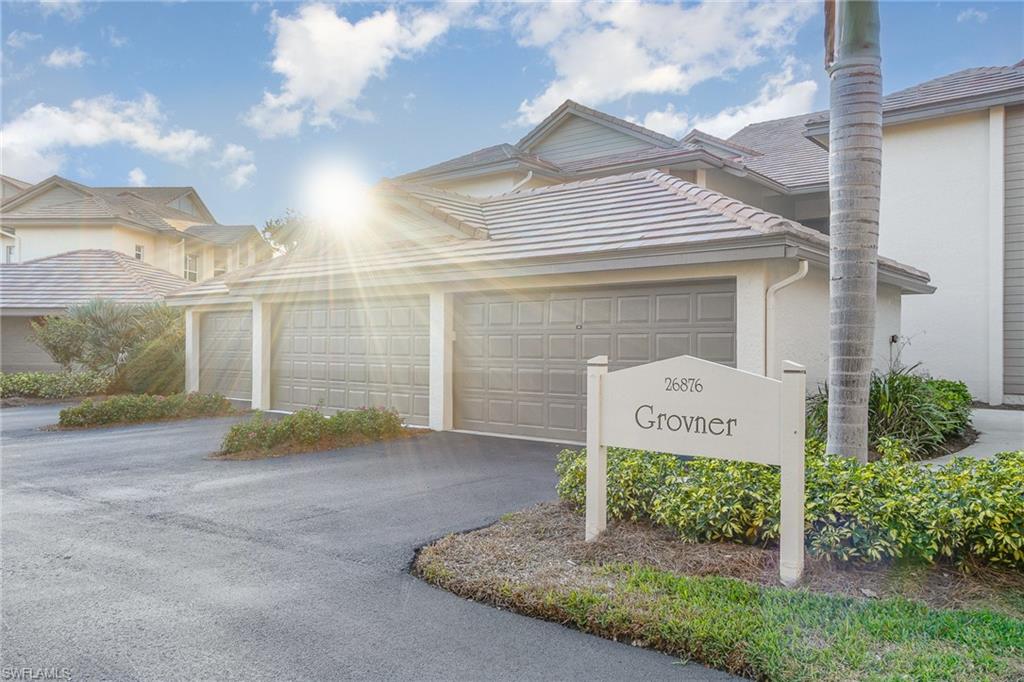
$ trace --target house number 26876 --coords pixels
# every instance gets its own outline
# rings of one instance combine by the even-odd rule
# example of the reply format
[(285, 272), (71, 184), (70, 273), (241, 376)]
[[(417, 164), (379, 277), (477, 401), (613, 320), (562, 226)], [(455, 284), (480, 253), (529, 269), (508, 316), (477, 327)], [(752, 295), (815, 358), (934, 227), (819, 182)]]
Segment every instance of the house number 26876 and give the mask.
[(665, 391), (674, 392), (702, 392), (703, 386), (700, 378), (688, 377), (664, 377), (665, 385)]

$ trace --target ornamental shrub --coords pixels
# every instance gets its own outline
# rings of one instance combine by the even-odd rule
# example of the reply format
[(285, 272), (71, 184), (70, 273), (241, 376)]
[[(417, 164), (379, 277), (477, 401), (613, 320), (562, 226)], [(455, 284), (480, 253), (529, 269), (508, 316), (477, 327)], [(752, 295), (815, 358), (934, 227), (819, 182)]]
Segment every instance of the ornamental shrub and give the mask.
[(107, 390), (111, 381), (106, 373), (83, 371), (54, 373), (38, 372), (10, 373), (0, 373), (0, 398), (18, 397), (48, 399), (63, 399), (100, 394)]
[(252, 419), (233, 425), (222, 442), (221, 454), (244, 452), (266, 452), (279, 447), (300, 446), (313, 446), (325, 440), (340, 442), (354, 438), (362, 438), (370, 440), (382, 440), (400, 435), (402, 428), (401, 418), (395, 411), (376, 408), (366, 408), (339, 412), (327, 418), (315, 409), (304, 409), (271, 421), (259, 412)]
[[(941, 560), (960, 562), (970, 559), (1024, 569), (1024, 451), (1000, 453), (992, 461), (961, 457), (942, 467), (924, 467), (908, 460), (906, 449), (893, 441), (885, 442), (886, 455), (879, 461), (859, 466), (855, 459), (824, 455), (822, 442), (808, 439), (806, 450), (806, 542), (810, 555), (828, 559), (868, 563), (894, 559), (930, 563)], [(613, 519), (646, 519), (674, 530), (683, 540), (697, 542), (727, 541), (766, 545), (777, 542), (779, 527), (779, 469), (761, 464), (697, 458), (687, 461), (668, 455), (610, 448), (608, 455), (608, 513)], [(564, 450), (557, 464), (559, 497), (582, 510), (585, 498), (585, 451)]]
[[(880, 453), (880, 442), (885, 438), (902, 441), (913, 457), (924, 458), (937, 454), (946, 440), (964, 432), (970, 423), (972, 397), (963, 382), (931, 378), (915, 372), (916, 366), (908, 368), (895, 367), (884, 373), (873, 373), (870, 386), (868, 429), (872, 450)], [(808, 398), (807, 429), (809, 436), (824, 440), (827, 434), (828, 386), (821, 386), (818, 393)]]
[(138, 395), (119, 395), (100, 401), (85, 400), (77, 406), (66, 408), (60, 412), (59, 425), (66, 427), (89, 427), (113, 424), (227, 415), (235, 412), (229, 400), (220, 394), (180, 393), (168, 396)]
[(134, 350), (125, 364), (122, 374), (125, 386), (133, 393), (145, 393), (157, 395), (168, 395), (182, 392), (185, 384), (185, 344), (183, 323), (173, 322), (163, 333)]

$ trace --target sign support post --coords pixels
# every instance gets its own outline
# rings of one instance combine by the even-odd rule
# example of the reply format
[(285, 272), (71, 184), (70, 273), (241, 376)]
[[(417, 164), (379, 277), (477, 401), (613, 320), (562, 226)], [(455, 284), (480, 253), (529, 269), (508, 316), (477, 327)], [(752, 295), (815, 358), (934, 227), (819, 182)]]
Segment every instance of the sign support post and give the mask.
[(606, 529), (607, 521), (607, 448), (601, 441), (602, 381), (608, 371), (608, 356), (598, 356), (588, 360), (587, 371), (587, 435), (585, 540), (589, 542), (594, 540)]
[(780, 507), (780, 581), (787, 586), (792, 586), (799, 582), (804, 568), (805, 523), (805, 418), (806, 368), (793, 362), (785, 361), (782, 367), (780, 445)]

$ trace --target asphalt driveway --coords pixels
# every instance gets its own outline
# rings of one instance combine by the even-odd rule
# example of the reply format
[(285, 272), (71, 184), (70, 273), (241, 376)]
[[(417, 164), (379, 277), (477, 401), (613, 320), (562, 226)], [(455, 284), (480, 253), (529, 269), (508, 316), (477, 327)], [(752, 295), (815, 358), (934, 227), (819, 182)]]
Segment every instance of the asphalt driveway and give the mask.
[(730, 679), (723, 673), (463, 600), (419, 581), (406, 572), (415, 548), (445, 533), (485, 525), (502, 514), (555, 496), (553, 467), (556, 445), (447, 433), (341, 451), (250, 462), (222, 462), (207, 459), (232, 419), (211, 419), (74, 432), (39, 432), (38, 427), (56, 421), (57, 407), (2, 409), (2, 501), (2, 668), (71, 668), (74, 679), (351, 678), (462, 679)]

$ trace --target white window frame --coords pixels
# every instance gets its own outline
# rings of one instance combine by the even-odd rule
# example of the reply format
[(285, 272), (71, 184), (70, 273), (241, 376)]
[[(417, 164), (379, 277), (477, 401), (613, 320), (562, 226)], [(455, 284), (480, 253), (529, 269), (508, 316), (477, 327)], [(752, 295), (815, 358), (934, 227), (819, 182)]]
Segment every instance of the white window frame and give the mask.
[(191, 253), (186, 253), (184, 257), (184, 278), (189, 281), (194, 282), (198, 282), (199, 264), (199, 254)]
[(247, 245), (238, 245), (237, 250), (238, 250), (236, 263), (238, 268), (248, 267), (249, 262), (249, 258), (248, 249)]
[(135, 244), (135, 259), (144, 262), (145, 260), (145, 246), (140, 244)]
[(12, 244), (5, 246), (5, 258), (4, 262), (9, 264), (15, 262), (16, 246)]

